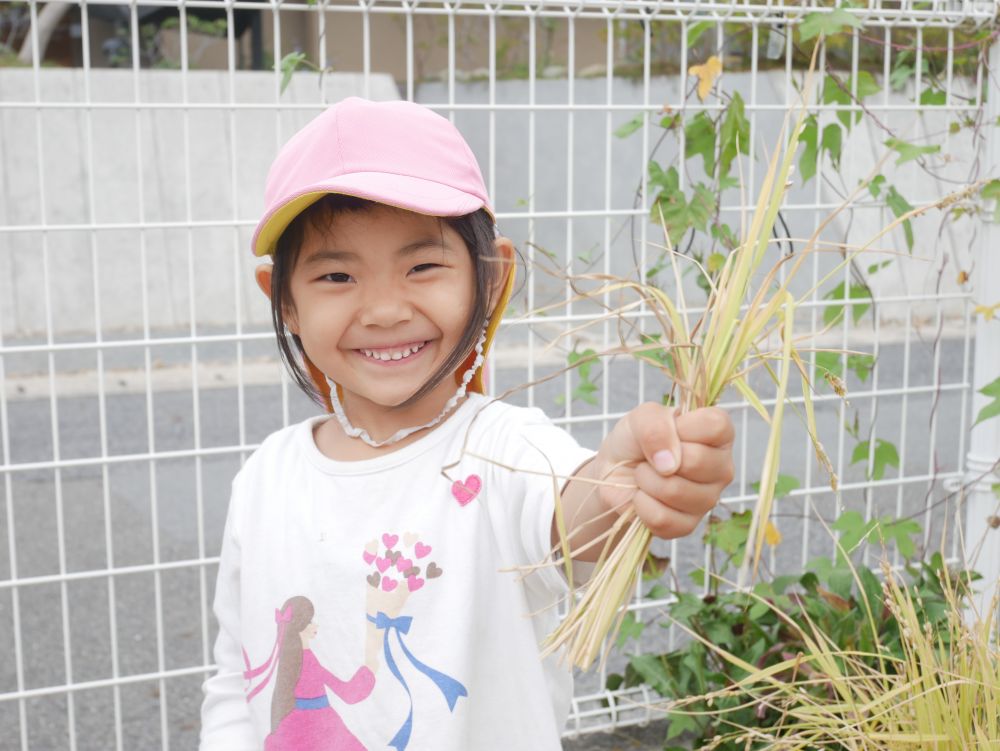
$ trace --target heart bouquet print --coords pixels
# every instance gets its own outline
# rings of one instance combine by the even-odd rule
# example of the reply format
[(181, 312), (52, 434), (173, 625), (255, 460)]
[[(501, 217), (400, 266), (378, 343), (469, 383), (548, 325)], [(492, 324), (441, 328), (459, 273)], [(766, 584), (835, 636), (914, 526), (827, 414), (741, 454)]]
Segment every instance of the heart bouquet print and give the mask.
[(403, 534), (402, 539), (396, 534), (384, 533), (380, 540), (376, 539), (369, 541), (365, 546), (362, 559), (372, 568), (366, 579), (371, 588), (387, 593), (391, 593), (401, 586), (409, 593), (419, 590), (431, 579), (439, 577), (444, 572), (436, 563), (427, 560), (432, 551), (432, 547), (420, 541), (417, 535), (410, 533)]
[(363, 549), (362, 557), (368, 568), (366, 595), (368, 630), (366, 642), (366, 663), (374, 672), (383, 660), (393, 677), (401, 684), (410, 698), (407, 716), (389, 744), (398, 751), (403, 751), (408, 745), (414, 722), (411, 689), (401, 672), (400, 667), (407, 663), (421, 673), (436, 686), (452, 712), (459, 698), (468, 696), (466, 688), (457, 680), (423, 663), (406, 644), (403, 637), (416, 630), (412, 616), (401, 614), (404, 606), (412, 594), (424, 588), (428, 582), (441, 577), (444, 572), (431, 558), (433, 548), (413, 533), (397, 534), (386, 531), (380, 538), (369, 541)]

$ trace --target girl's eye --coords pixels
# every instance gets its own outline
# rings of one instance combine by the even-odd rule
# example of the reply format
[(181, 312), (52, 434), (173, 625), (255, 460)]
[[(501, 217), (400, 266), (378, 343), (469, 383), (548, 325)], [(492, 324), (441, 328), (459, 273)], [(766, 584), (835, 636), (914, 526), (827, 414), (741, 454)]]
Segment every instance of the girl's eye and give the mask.
[(323, 280), (335, 283), (347, 283), (351, 281), (351, 276), (348, 274), (339, 272), (323, 275)]
[(440, 266), (439, 264), (431, 263), (423, 263), (425, 264), (420, 264), (414, 267), (412, 271), (416, 272), (420, 272), (429, 270)]

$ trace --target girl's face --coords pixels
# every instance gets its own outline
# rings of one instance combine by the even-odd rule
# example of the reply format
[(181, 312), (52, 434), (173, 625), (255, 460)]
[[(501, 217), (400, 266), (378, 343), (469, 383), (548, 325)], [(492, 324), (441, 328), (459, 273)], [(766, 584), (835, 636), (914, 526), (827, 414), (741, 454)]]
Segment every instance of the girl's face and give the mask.
[[(471, 315), (475, 288), (473, 260), (462, 238), (443, 221), (414, 213), (380, 206), (367, 211), (337, 213), (324, 234), (307, 225), (298, 259), (289, 281), (294, 309), (287, 314), (288, 327), (299, 336), (306, 354), (319, 369), (343, 388), (345, 403), (359, 415), (401, 405), (433, 375), (456, 346)], [(437, 410), (455, 391), (454, 379), (446, 378), (420, 403)]]
[(310, 622), (300, 633), (300, 639), (301, 639), (303, 648), (306, 648), (308, 645), (316, 635), (318, 631), (318, 627), (314, 622)]

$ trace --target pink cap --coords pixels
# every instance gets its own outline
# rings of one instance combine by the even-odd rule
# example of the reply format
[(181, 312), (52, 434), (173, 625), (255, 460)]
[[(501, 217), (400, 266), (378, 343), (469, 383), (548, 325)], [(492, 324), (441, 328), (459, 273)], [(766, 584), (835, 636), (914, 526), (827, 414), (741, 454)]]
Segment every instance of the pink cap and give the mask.
[(265, 191), (266, 212), (256, 227), (251, 246), (257, 257), (273, 253), (278, 237), (300, 212), (328, 193), (346, 194), (432, 216), (461, 216), (483, 208), (493, 214), (477, 161), (456, 127), (447, 119), (421, 105), (406, 101), (374, 102), (352, 96), (327, 109), (293, 136), (280, 151), (269, 171)]

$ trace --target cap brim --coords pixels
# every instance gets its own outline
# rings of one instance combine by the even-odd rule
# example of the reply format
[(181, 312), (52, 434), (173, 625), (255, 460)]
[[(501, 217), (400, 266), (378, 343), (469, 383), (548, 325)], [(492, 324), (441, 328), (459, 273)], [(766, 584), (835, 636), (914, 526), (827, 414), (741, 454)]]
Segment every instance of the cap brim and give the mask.
[(360, 172), (341, 176), (309, 186), (279, 205), (269, 210), (259, 222), (252, 240), (252, 249), (256, 256), (270, 255), (274, 250), (277, 240), (292, 221), (309, 206), (327, 194), (344, 194), (431, 216), (463, 216), (485, 207), (492, 217), (492, 211), (483, 199), (440, 183), (410, 176), (370, 172)]

